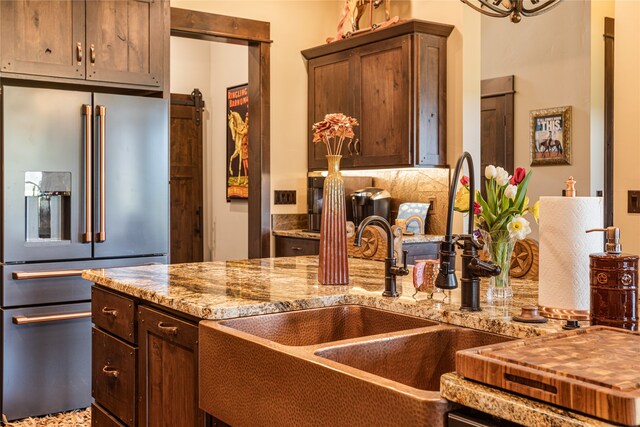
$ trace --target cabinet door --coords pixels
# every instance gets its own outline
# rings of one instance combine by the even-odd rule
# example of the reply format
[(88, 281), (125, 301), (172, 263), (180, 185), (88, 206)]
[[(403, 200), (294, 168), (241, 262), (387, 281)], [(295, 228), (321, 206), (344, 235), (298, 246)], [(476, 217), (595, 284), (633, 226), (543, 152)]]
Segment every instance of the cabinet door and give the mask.
[(416, 35), (414, 74), (413, 79), (417, 85), (416, 93), (417, 99), (416, 105), (417, 111), (415, 115), (417, 121), (415, 131), (416, 144), (415, 163), (421, 166), (428, 166), (447, 165), (446, 147), (446, 38), (427, 34)]
[[(357, 94), (357, 84), (354, 80), (355, 65), (351, 53), (347, 51), (338, 53), (310, 61), (308, 73), (309, 77), (308, 100), (309, 104), (309, 141), (308, 160), (309, 170), (327, 170), (326, 156), (327, 152), (325, 145), (321, 142), (313, 143), (313, 132), (311, 128), (313, 124), (323, 120), (325, 115), (331, 113), (342, 113), (359, 119), (359, 115), (355, 107), (355, 98)], [(341, 167), (348, 167), (353, 166), (353, 148), (349, 146), (343, 148), (342, 155)], [(359, 137), (360, 129), (356, 127), (354, 140)]]
[(139, 387), (140, 393), (139, 426), (203, 426), (205, 421), (204, 413), (198, 408), (198, 326), (159, 311), (145, 307), (138, 307), (139, 368), (140, 378)]
[(358, 50), (357, 72), (360, 85), (359, 117), (360, 121), (360, 141), (356, 146), (355, 166), (361, 168), (384, 166), (410, 166), (412, 161), (411, 139), (413, 122), (411, 105), (412, 97), (410, 90), (410, 36), (407, 35), (368, 45)]
[(2, 72), (84, 79), (85, 1), (59, 0), (37, 1), (31, 0), (0, 1), (0, 60)]
[(159, 87), (162, 83), (161, 79), (163, 62), (163, 26), (162, 0), (87, 0), (86, 5), (86, 34), (88, 59), (86, 67), (88, 80), (111, 82)]

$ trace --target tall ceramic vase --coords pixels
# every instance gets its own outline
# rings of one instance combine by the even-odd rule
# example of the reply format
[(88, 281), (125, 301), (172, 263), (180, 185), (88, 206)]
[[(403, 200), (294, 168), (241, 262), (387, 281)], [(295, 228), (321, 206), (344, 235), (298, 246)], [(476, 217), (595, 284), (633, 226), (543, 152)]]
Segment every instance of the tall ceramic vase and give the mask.
[(347, 244), (346, 215), (344, 182), (339, 169), (341, 157), (340, 155), (327, 155), (328, 174), (324, 182), (322, 214), (320, 232), (320, 245), (318, 275), (318, 282), (323, 285), (345, 285), (349, 283)]

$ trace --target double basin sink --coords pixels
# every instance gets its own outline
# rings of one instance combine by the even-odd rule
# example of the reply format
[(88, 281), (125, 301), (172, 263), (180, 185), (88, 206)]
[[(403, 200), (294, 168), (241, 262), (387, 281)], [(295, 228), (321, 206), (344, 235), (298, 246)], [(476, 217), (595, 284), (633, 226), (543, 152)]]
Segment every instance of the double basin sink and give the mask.
[(440, 376), (455, 370), (455, 353), (459, 350), (503, 342), (509, 338), (484, 332), (447, 325), (415, 317), (357, 305), (338, 306), (218, 321), (203, 321), (200, 325), (200, 364), (199, 371), (200, 407), (217, 418), (233, 426), (283, 425), (292, 426), (321, 425), (361, 425), (444, 426), (447, 413), (453, 405), (441, 398), (439, 392)]

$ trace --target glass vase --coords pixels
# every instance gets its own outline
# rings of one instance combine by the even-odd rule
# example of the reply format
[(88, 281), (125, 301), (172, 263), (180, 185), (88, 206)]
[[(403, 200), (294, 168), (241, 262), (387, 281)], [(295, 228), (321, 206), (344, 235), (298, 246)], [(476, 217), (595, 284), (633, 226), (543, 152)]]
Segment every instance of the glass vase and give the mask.
[(346, 218), (345, 194), (344, 183), (340, 170), (341, 155), (327, 155), (328, 167), (328, 174), (324, 181), (321, 223), (320, 232), (320, 250), (319, 255), (318, 278), (319, 283), (323, 285), (345, 285), (349, 283)]
[(489, 287), (487, 293), (487, 301), (496, 301), (505, 300), (513, 296), (513, 291), (510, 279), (510, 271), (512, 255), (516, 239), (510, 237), (508, 231), (504, 230), (503, 231), (487, 232), (482, 232), (485, 244), (485, 249), (489, 255), (490, 261), (501, 267), (501, 274), (491, 277)]

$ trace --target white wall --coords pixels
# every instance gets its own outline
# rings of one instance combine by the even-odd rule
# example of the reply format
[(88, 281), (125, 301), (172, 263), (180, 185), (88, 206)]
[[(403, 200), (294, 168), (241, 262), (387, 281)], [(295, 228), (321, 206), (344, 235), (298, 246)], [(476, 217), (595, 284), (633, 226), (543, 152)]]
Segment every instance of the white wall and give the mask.
[(171, 37), (171, 93), (190, 94), (195, 87), (202, 92), (205, 103), (205, 110), (203, 114), (203, 172), (204, 218), (204, 260), (225, 260), (246, 258), (248, 253), (248, 214), (246, 201), (238, 201), (226, 202), (226, 88), (247, 82), (248, 70), (247, 47), (176, 37)]
[[(307, 72), (301, 51), (324, 43), (326, 37), (334, 35), (338, 18), (337, 9), (338, 1), (329, 0), (291, 1), (252, 1), (246, 0), (216, 1), (171, 0), (171, 6), (176, 7), (270, 22), (272, 43), (271, 49), (271, 213), (299, 213), (306, 212), (307, 134), (308, 130), (307, 117)], [(297, 190), (297, 205), (273, 205), (273, 191), (279, 189)]]
[[(523, 18), (520, 23), (514, 24), (507, 18), (503, 19), (482, 17), (482, 79), (511, 75), (515, 75), (515, 166), (530, 169), (529, 152), (529, 111), (539, 109), (566, 106), (572, 106), (572, 164), (560, 166), (540, 166), (532, 168), (534, 174), (527, 194), (533, 202), (541, 196), (561, 195), (565, 180), (571, 175), (578, 181), (576, 187), (580, 196), (595, 195), (595, 191), (603, 189), (601, 166), (603, 161), (600, 153), (597, 158), (591, 154), (592, 126), (592, 106), (601, 121), (594, 123), (593, 133), (602, 132), (602, 92), (594, 94), (598, 105), (592, 105), (592, 61), (603, 62), (603, 50), (592, 52), (591, 6), (588, 0), (564, 1), (551, 11), (532, 18)], [(537, 227), (534, 222), (532, 237), (537, 239)], [(600, 165), (600, 169), (596, 166), (592, 177), (592, 161)], [(596, 139), (602, 147), (602, 134)], [(598, 28), (600, 39), (602, 44), (602, 30)]]
[(614, 224), (621, 228), (623, 249), (627, 253), (640, 254), (640, 214), (627, 214), (627, 190), (640, 190), (640, 42), (640, 2), (633, 0), (615, 0), (615, 76), (614, 163)]

